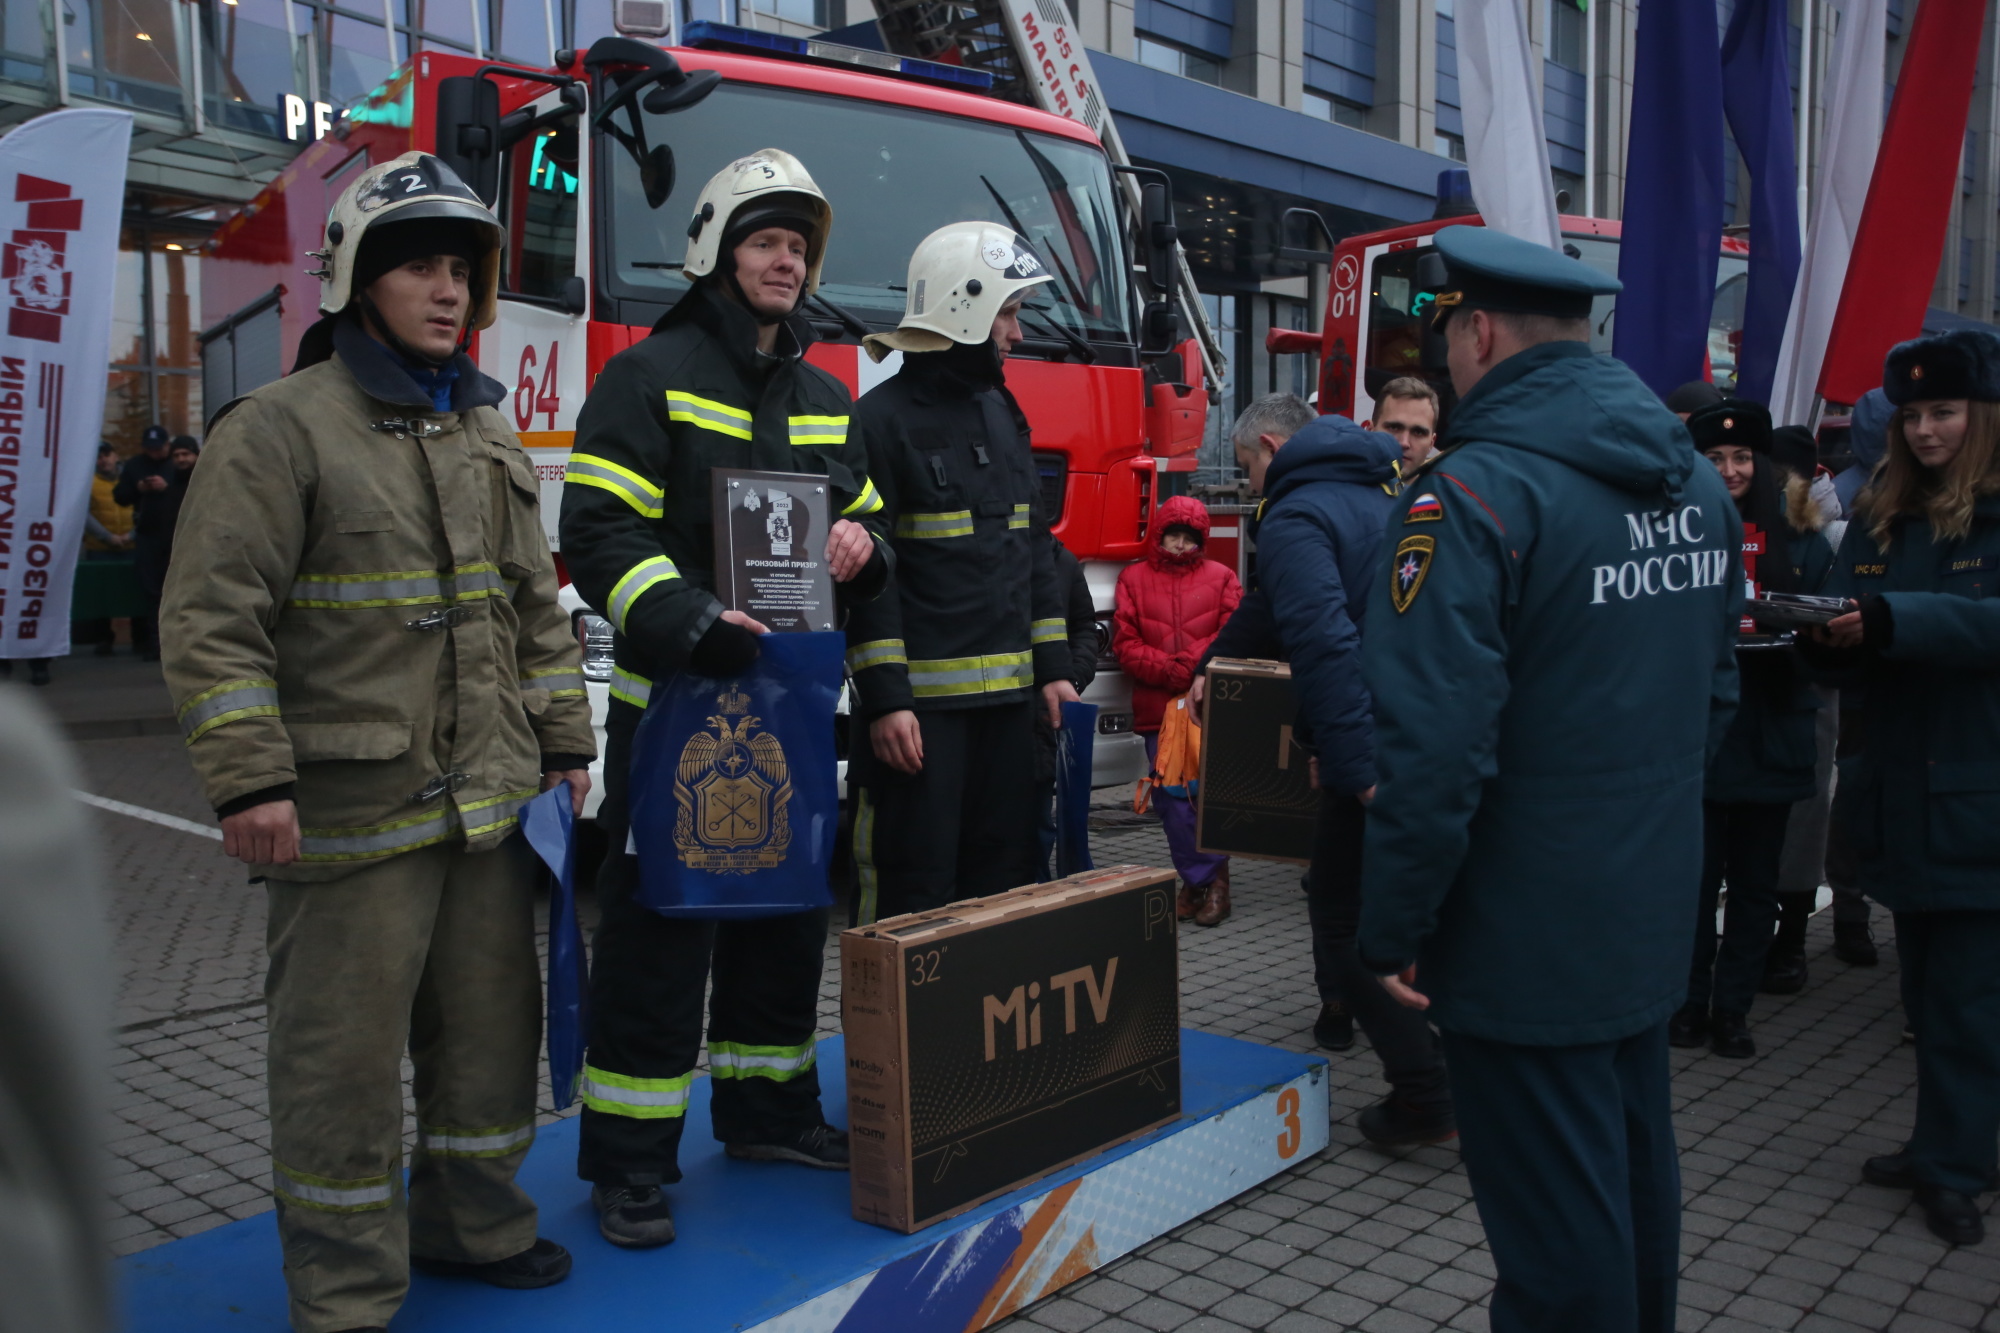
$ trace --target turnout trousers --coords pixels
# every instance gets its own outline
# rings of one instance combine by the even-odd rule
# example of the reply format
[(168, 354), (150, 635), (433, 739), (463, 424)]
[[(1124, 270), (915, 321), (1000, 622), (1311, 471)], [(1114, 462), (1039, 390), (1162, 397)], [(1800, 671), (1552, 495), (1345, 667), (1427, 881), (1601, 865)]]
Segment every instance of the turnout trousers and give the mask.
[(2000, 911), (1895, 912), (1896, 938), (1905, 1011), (1916, 1036), (1918, 1089), (1915, 1125), (1907, 1148), (1917, 1180), (1974, 1197), (1994, 1187), (2000, 1152), (2000, 961)]
[(610, 845), (598, 879), (600, 922), (594, 938), (590, 979), (591, 1031), (581, 1090), (578, 1177), (599, 1184), (671, 1184), (681, 1179), (678, 1151), (703, 1037), (704, 993), (713, 975), (707, 1030), (712, 1128), (717, 1141), (766, 1144), (792, 1139), (823, 1121), (815, 1055), (815, 1031), (828, 913), (818, 910), (753, 920), (711, 921), (666, 918), (637, 903), (638, 858), (627, 854), (629, 770), (638, 711), (615, 701), (607, 727), (605, 793), (598, 816)]
[(859, 920), (865, 923), (1037, 882), (1034, 709), (1041, 705), (1038, 697), (968, 709), (917, 711), (923, 746), (923, 768), (916, 774), (899, 773), (875, 758), (864, 729), (852, 751), (850, 773), (860, 772), (854, 828), (855, 860), (860, 893)]
[[(407, 1293), (409, 1255), (477, 1264), (509, 1257), (534, 1245), (538, 1210), (514, 1177), (534, 1137), (541, 1002), (532, 895), (543, 871), (517, 835), (491, 850), (469, 855), (458, 840), (413, 850), (330, 883), (269, 880), (268, 1071), (274, 1194), (293, 1329), (313, 1333), (389, 1324)], [(405, 1193), (402, 1156), (404, 1118), (401, 1059), (406, 1048), (412, 1058), (418, 1133)]]
[(1671, 1110), (1667, 1030), (1664, 1022), (1623, 1040), (1579, 1046), (1523, 1046), (1444, 1031), (1443, 1044), (1456, 1104), (1462, 1154), (1498, 1273), (1490, 1314), (1492, 1333), (1671, 1333), (1675, 1326), (1681, 1195)]

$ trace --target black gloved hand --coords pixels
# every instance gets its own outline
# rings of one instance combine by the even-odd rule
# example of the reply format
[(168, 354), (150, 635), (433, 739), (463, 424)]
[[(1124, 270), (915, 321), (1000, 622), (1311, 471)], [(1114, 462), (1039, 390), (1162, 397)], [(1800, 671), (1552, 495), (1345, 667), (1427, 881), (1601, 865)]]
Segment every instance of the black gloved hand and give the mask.
[(1870, 595), (1861, 599), (1859, 609), (1862, 619), (1864, 647), (1878, 653), (1887, 649), (1893, 641), (1894, 623), (1890, 605), (1880, 595)]
[(718, 617), (703, 635), (690, 654), (689, 666), (701, 676), (719, 679), (739, 675), (754, 663), (759, 653), (758, 634), (742, 626)]

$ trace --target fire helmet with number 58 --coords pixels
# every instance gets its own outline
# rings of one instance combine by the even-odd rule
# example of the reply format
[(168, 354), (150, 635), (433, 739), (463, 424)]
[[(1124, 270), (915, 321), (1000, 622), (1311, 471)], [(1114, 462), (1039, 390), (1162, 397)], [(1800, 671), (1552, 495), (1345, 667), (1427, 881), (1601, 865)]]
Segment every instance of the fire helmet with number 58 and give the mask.
[(915, 249), (908, 269), (906, 311), (896, 331), (864, 340), (871, 356), (879, 362), (892, 350), (923, 352), (945, 350), (951, 343), (976, 344), (990, 341), (993, 322), (1003, 308), (1031, 287), (1052, 281), (1052, 274), (1027, 240), (1009, 228), (996, 223), (972, 221), (949, 224), (926, 236)]

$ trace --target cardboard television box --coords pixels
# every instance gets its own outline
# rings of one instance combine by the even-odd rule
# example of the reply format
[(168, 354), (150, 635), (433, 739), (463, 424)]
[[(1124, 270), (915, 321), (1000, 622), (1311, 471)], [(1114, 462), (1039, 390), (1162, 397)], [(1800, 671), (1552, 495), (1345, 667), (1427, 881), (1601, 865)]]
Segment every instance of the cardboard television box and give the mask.
[(1215, 658), (1209, 663), (1200, 764), (1197, 840), (1200, 850), (1304, 864), (1310, 862), (1320, 797), (1310, 784), (1307, 754), (1294, 737), (1298, 707), (1288, 664), (1263, 660)]
[(842, 989), (854, 1218), (909, 1233), (1178, 1118), (1181, 1104), (1177, 945), (1172, 871), (1121, 865), (847, 930), (842, 936)]

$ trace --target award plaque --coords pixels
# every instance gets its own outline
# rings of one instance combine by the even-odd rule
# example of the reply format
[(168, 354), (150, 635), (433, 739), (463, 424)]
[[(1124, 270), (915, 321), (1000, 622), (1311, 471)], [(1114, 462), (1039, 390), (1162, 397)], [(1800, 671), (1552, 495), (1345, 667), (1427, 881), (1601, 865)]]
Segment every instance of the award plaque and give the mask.
[(823, 553), (830, 525), (830, 482), (824, 475), (712, 469), (716, 592), (726, 607), (746, 613), (775, 632), (803, 632), (835, 629), (834, 583)]

